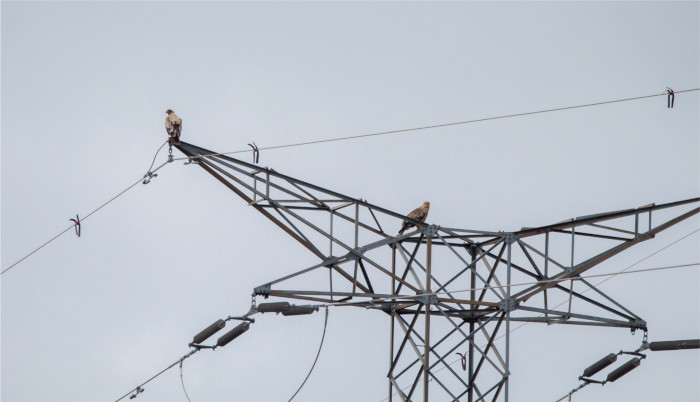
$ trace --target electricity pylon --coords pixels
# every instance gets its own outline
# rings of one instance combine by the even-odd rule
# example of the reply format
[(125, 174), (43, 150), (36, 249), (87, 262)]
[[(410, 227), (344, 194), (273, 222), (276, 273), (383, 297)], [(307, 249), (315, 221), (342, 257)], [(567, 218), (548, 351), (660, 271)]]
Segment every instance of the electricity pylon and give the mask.
[[(178, 149), (316, 256), (318, 263), (256, 287), (253, 295), (292, 299), (379, 310), (390, 316), (390, 352), (387, 374), (389, 380), (388, 400), (427, 400), (509, 401), (510, 331), (512, 322), (613, 327), (647, 331), (647, 322), (580, 276), (593, 267), (699, 212), (700, 198), (580, 217), (550, 225), (511, 232), (477, 230), (445, 227), (414, 221), (418, 228), (400, 235), (395, 234), (407, 216), (264, 168), (183, 142)], [(462, 365), (455, 368), (447, 359), (459, 354)], [(566, 300), (557, 306), (553, 300), (562, 294)]]

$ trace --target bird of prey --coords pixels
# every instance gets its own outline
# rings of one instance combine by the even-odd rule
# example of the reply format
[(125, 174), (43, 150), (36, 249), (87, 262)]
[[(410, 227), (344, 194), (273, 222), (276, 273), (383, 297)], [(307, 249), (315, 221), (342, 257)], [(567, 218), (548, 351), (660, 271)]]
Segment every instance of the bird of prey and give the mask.
[(169, 109), (166, 112), (168, 116), (166, 117), (165, 122), (165, 126), (169, 136), (171, 137), (171, 144), (175, 145), (179, 145), (180, 143), (179, 139), (180, 137), (182, 126), (182, 120), (177, 116), (173, 110)]
[[(430, 203), (427, 201), (422, 204), (422, 205), (411, 212), (407, 216), (407, 217), (421, 222), (425, 222), (430, 208)], [(400, 231), (399, 232), (399, 236), (407, 229), (415, 226), (414, 224), (406, 220), (405, 220)]]

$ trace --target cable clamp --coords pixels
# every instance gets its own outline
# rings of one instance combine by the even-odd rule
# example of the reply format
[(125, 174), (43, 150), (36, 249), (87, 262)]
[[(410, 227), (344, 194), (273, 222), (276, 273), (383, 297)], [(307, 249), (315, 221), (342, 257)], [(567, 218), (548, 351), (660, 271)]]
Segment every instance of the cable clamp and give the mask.
[(199, 164), (198, 158), (196, 158), (188, 157), (188, 161), (184, 163), (184, 165), (195, 164)]
[(251, 143), (253, 144), (248, 143), (248, 144), (253, 150), (253, 162), (257, 164), (259, 161), (259, 149), (255, 142)]
[(74, 226), (75, 230), (77, 236), (80, 237), (81, 233), (81, 223), (78, 215), (76, 213), (76, 219), (69, 219), (69, 220), (74, 222)]
[(461, 358), (461, 364), (464, 371), (466, 371), (466, 353), (464, 354), (457, 352), (456, 354), (460, 356)]
[(133, 399), (137, 397), (139, 393), (145, 392), (144, 391), (144, 389), (139, 386), (138, 386), (135, 391), (129, 398), (129, 399)]
[(666, 92), (668, 100), (667, 101), (667, 108), (673, 108), (674, 106), (675, 96), (675, 92), (671, 89), (668, 86)]
[(146, 184), (150, 183), (151, 179), (156, 177), (158, 176), (157, 174), (150, 171), (148, 173), (144, 175), (144, 179), (142, 183), (145, 185)]

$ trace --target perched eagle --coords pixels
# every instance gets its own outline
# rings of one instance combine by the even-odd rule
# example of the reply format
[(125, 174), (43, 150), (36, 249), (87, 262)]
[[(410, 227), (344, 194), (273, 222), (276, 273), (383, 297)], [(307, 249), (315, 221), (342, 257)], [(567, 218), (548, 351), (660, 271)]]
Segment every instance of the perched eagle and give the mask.
[[(410, 218), (421, 222), (425, 222), (430, 208), (430, 203), (427, 201), (422, 204), (422, 205), (411, 212), (407, 215), (409, 219)], [(410, 222), (405, 220), (400, 231), (399, 232), (399, 236), (407, 229), (416, 226)]]
[(166, 117), (165, 122), (165, 126), (169, 136), (170, 136), (173, 145), (179, 145), (180, 143), (179, 139), (180, 137), (182, 126), (182, 120), (177, 116), (173, 110), (168, 109), (166, 112), (168, 116)]

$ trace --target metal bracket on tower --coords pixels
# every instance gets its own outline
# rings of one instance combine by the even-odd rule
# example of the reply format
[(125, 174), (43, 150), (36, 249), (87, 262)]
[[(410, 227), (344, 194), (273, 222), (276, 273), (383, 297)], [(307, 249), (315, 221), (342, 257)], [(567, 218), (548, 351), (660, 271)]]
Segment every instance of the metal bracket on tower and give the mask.
[(423, 304), (430, 305), (435, 305), (438, 303), (438, 299), (437, 295), (433, 294), (425, 294), (416, 297), (416, 300)]
[(262, 285), (255, 288), (254, 290), (254, 294), (263, 296), (264, 298), (268, 298), (271, 292), (271, 285), (267, 284), (266, 285)]
[(437, 235), (439, 229), (439, 225), (423, 225), (421, 229), (421, 233), (426, 237), (433, 237)]
[(646, 336), (647, 326), (647, 322), (641, 319), (636, 319), (635, 321), (635, 325), (637, 329), (641, 329), (645, 331), (645, 338)]
[(503, 233), (503, 238), (506, 244), (511, 244), (517, 241), (518, 240), (518, 236), (514, 233), (510, 232), (508, 233)]
[(503, 311), (504, 312), (508, 312), (513, 311), (517, 308), (516, 299), (511, 297), (511, 298), (504, 299), (498, 302), (499, 309)]
[(356, 260), (361, 259), (363, 255), (366, 251), (366, 247), (357, 247), (348, 253), (346, 256), (348, 260)]

